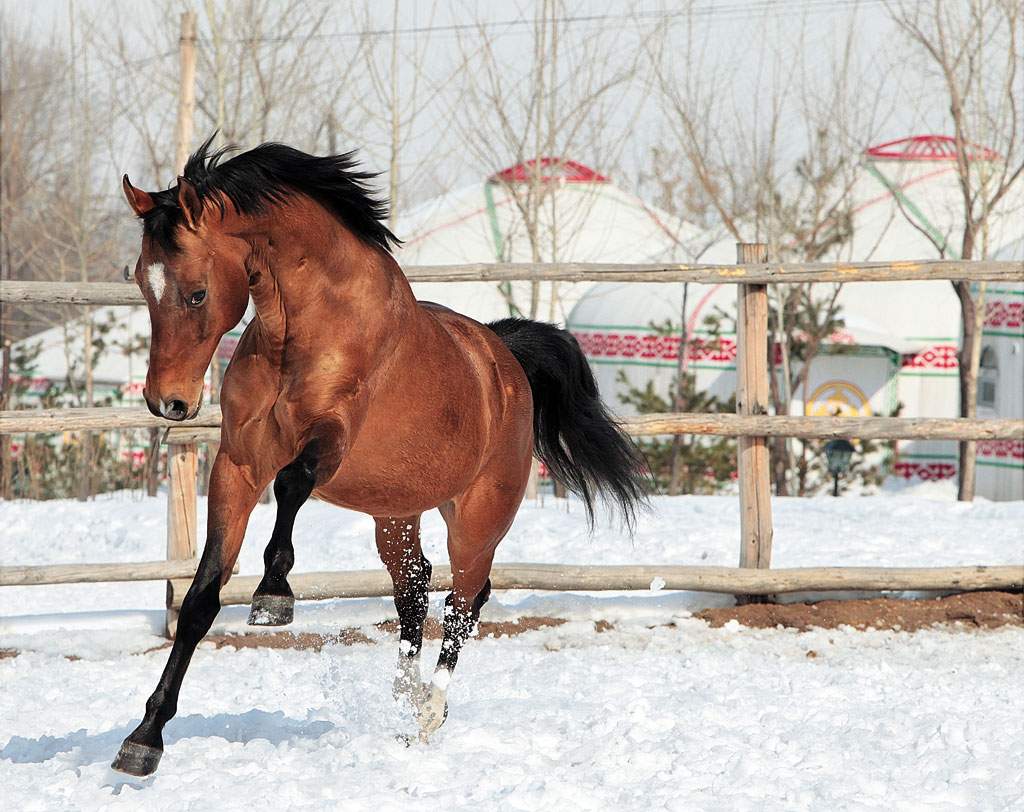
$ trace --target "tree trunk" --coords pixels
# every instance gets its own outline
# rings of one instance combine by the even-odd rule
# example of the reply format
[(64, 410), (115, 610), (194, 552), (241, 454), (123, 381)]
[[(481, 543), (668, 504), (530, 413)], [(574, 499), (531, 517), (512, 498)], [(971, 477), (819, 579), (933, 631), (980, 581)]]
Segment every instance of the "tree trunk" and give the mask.
[[(12, 490), (13, 478), (12, 473), (13, 457), (11, 443), (11, 437), (7, 435), (0, 435), (0, 499), (7, 500), (12, 499)], [(5, 340), (3, 350), (2, 372), (0, 370), (0, 408), (9, 409), (7, 391), (9, 376), (9, 361), (11, 350), (11, 344)]]
[(159, 483), (159, 460), (160, 450), (161, 430), (157, 428), (151, 428), (149, 431), (149, 441), (146, 459), (146, 467), (145, 474), (147, 495), (154, 498), (157, 495)]
[[(687, 405), (684, 395), (684, 389), (689, 342), (689, 335), (687, 323), (688, 313), (688, 283), (684, 283), (681, 310), (680, 341), (679, 348), (677, 352), (676, 387), (674, 401), (674, 411), (681, 412), (686, 411)], [(680, 493), (683, 466), (682, 461), (683, 444), (681, 435), (674, 435), (672, 441), (670, 477), (668, 488), (668, 495), (675, 496)]]
[[(954, 286), (961, 306), (961, 346), (958, 353), (959, 373), (960, 417), (975, 418), (977, 413), (977, 383), (980, 360), (980, 352), (984, 321), (984, 282), (980, 287), (978, 297), (973, 296), (969, 282), (955, 282)], [(958, 500), (963, 501), (973, 501), (975, 493), (976, 465), (976, 441), (961, 441), (959, 445), (958, 488)]]

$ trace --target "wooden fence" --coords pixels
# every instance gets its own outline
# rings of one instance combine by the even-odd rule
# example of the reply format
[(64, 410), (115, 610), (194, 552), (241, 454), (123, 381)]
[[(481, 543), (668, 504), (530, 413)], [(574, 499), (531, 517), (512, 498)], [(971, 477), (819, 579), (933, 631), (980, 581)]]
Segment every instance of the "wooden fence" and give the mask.
[[(624, 281), (726, 283), (738, 285), (737, 414), (656, 414), (624, 419), (620, 425), (633, 437), (673, 434), (725, 435), (739, 437), (738, 460), (741, 532), (739, 568), (673, 565), (585, 566), (522, 564), (495, 565), (492, 575), (493, 588), (556, 590), (647, 590), (655, 577), (665, 581), (664, 588), (755, 595), (842, 590), (955, 590), (1024, 588), (1024, 565), (911, 568), (826, 567), (771, 570), (772, 532), (768, 447), (768, 437), (979, 440), (1024, 438), (1024, 420), (972, 419), (768, 416), (768, 283), (934, 280), (1024, 281), (1024, 262), (944, 262), (769, 264), (763, 245), (739, 245), (737, 265), (510, 264), (412, 267), (404, 270), (411, 281)], [(168, 580), (168, 631), (173, 634), (178, 608), (197, 563), (196, 480), (197, 445), (219, 438), (220, 408), (207, 405), (189, 425), (172, 427), (143, 408), (56, 409), (0, 412), (0, 434), (156, 427), (168, 428), (169, 468), (167, 560), (163, 562), (0, 567), (0, 586), (105, 581)], [(144, 304), (134, 284), (5, 282), (0, 290), (0, 301), (11, 303), (54, 303), (90, 306)], [(391, 583), (384, 571), (297, 573), (289, 579), (300, 600), (390, 595)], [(248, 603), (259, 577), (234, 577), (221, 594), (222, 605)], [(450, 570), (435, 566), (431, 590), (450, 587)]]

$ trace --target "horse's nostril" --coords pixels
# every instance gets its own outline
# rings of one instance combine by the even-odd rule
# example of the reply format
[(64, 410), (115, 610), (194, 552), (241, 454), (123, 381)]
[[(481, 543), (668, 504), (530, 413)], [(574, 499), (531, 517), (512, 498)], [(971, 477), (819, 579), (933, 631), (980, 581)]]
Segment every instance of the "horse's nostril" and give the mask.
[(187, 404), (182, 399), (174, 399), (163, 402), (161, 412), (166, 419), (178, 421), (186, 419), (188, 411)]

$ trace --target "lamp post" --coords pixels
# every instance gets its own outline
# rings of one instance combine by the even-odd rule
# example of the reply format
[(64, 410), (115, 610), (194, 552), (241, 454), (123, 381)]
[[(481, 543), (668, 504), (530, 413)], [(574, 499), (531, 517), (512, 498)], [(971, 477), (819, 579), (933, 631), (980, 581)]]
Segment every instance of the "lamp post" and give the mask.
[(834, 478), (833, 497), (839, 497), (839, 477), (848, 470), (855, 447), (846, 439), (836, 439), (828, 442), (825, 447), (828, 469)]

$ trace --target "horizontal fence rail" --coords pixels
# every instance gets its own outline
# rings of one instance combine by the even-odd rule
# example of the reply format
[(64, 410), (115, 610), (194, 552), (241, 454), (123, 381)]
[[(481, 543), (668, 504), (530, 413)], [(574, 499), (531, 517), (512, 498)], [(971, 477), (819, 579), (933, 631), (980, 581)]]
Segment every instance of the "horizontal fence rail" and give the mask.
[[(1024, 421), (1007, 419), (843, 417), (822, 417), (696, 413), (666, 413), (634, 416), (619, 419), (618, 423), (626, 433), (636, 437), (679, 434), (730, 436), (777, 436), (810, 439), (858, 438), (873, 439), (948, 439), (957, 440), (1024, 439)], [(64, 409), (0, 411), (0, 434), (144, 428), (167, 428), (167, 442), (174, 444), (217, 441), (222, 418), (219, 405), (204, 405), (197, 418), (183, 423), (173, 423), (154, 416), (145, 407), (69, 408)]]
[(686, 434), (732, 436), (769, 436), (814, 439), (863, 438), (868, 439), (951, 439), (955, 440), (1024, 439), (1024, 421), (1008, 419), (851, 417), (813, 417), (807, 416), (712, 414), (699, 413), (642, 414), (618, 420), (625, 432), (633, 436), (647, 436), (669, 434)]
[(80, 583), (144, 581), (190, 578), (195, 574), (198, 561), (192, 559), (126, 563), (90, 563), (59, 565), (19, 566), (0, 566), (0, 586), (14, 586)]
[[(172, 559), (148, 562), (123, 562), (67, 564), (24, 566), (0, 566), (0, 586), (26, 586), (59, 584), (125, 582), (181, 579), (194, 577), (198, 564), (198, 559), (193, 557), (185, 559)], [(239, 569), (237, 562), (231, 572), (237, 573)]]
[[(1017, 590), (1024, 586), (1024, 565), (915, 568), (824, 567), (761, 569), (714, 566), (644, 565), (600, 566), (512, 563), (493, 565), (490, 576), (492, 588), (549, 591), (635, 591), (656, 589), (756, 595), (828, 591), (961, 591), (987, 589)], [(345, 571), (292, 574), (288, 579), (297, 600), (380, 597), (393, 595), (391, 578), (385, 570), (353, 570)], [(248, 605), (261, 576), (242, 576), (231, 579), (220, 592), (221, 605)], [(448, 591), (452, 583), (449, 565), (435, 565), (430, 586), (431, 591)], [(171, 606), (179, 609), (190, 581), (172, 581)]]
[[(915, 568), (829, 567), (770, 569), (771, 527), (770, 509), (759, 524), (750, 525), (741, 547), (755, 551), (754, 559), (742, 552), (740, 568), (666, 565), (606, 566), (496, 564), (491, 576), (494, 588), (569, 591), (618, 591), (660, 589), (728, 593), (742, 600), (785, 593), (841, 591), (953, 591), (1024, 588), (1024, 565)], [(925, 281), (940, 280), (1024, 282), (1024, 261), (918, 261), (850, 263), (786, 263), (746, 262), (767, 256), (765, 246), (740, 245), (736, 265), (707, 264), (499, 263), (405, 267), (404, 272), (412, 282), (505, 282), (509, 281), (634, 282), (736, 284), (739, 301), (764, 302), (767, 284)], [(161, 428), (172, 449), (168, 503), (168, 560), (157, 562), (0, 567), (0, 586), (111, 581), (168, 580), (168, 632), (173, 635), (178, 609), (196, 568), (196, 443), (218, 441), (222, 416), (218, 405), (210, 405), (188, 423), (172, 424), (140, 407), (0, 411), (0, 434)], [(897, 439), (998, 440), (1024, 438), (1024, 420), (995, 419), (771, 416), (755, 403), (745, 414), (650, 414), (620, 419), (621, 428), (634, 437), (686, 434), (732, 436), (756, 443), (767, 437)], [(5, 282), (0, 286), (0, 303), (143, 306), (145, 302), (138, 288), (131, 283)], [(289, 579), (298, 599), (391, 596), (391, 579), (384, 570), (296, 574)], [(737, 387), (747, 399), (768, 377), (763, 339), (740, 341), (739, 352), (751, 375)], [(248, 576), (231, 579), (221, 594), (222, 605), (248, 603), (261, 578)], [(740, 494), (741, 516), (756, 498), (769, 506), (765, 463), (762, 459), (760, 480), (748, 475), (747, 491)], [(747, 329), (760, 336), (767, 327), (767, 310), (750, 307)], [(452, 577), (448, 566), (436, 566), (430, 589), (449, 590)]]
[[(1024, 281), (1024, 261), (980, 261), (974, 262), (923, 260), (902, 262), (707, 264), (512, 263), (412, 266), (402, 269), (411, 282), (493, 282), (516, 281), (607, 282), (689, 282), (709, 284), (761, 284), (815, 282), (829, 283), (928, 280), (999, 281)], [(0, 287), (0, 301), (7, 303), (35, 303), (85, 305), (145, 305), (142, 294), (133, 283), (93, 283), (6, 281)]]
[[(68, 431), (106, 430), (142, 428), (170, 429), (178, 424), (153, 415), (144, 407), (88, 407), (82, 408), (34, 409), (0, 411), (0, 434), (45, 433)], [(222, 425), (219, 405), (205, 405), (198, 416), (186, 424), (191, 427), (216, 427)]]

